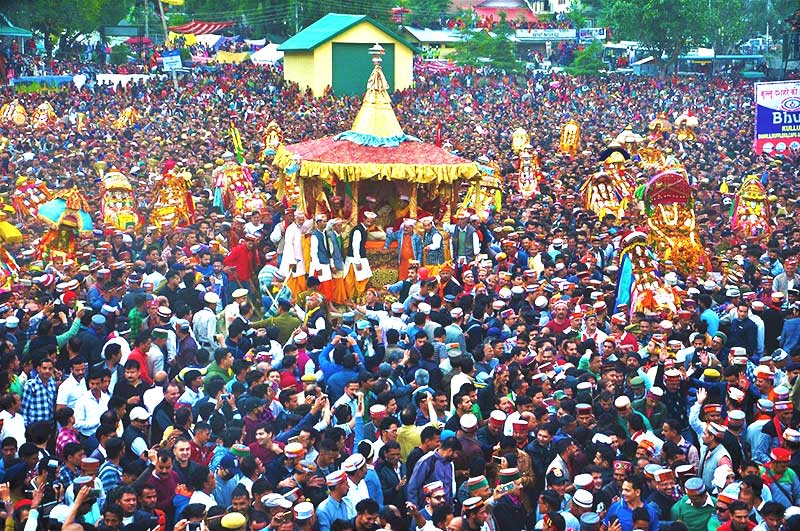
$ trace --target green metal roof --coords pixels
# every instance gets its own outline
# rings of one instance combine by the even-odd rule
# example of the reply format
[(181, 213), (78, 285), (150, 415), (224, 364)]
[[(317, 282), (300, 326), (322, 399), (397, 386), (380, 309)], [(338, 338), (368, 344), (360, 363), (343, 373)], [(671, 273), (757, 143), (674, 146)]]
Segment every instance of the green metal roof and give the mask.
[(360, 23), (366, 21), (419, 54), (419, 49), (393, 30), (365, 15), (355, 15), (331, 13), (326, 15), (287, 40), (278, 47), (278, 51), (310, 51)]
[(23, 37), (29, 38), (33, 36), (32, 32), (29, 31), (22, 28), (17, 27), (12, 24), (4, 14), (0, 13), (0, 36)]

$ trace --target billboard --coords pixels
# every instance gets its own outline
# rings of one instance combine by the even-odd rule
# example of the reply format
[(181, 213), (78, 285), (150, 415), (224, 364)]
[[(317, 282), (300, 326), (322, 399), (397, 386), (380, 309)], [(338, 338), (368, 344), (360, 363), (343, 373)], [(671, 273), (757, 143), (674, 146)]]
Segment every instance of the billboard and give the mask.
[(800, 150), (800, 81), (783, 81), (779, 82), (755, 83), (755, 99), (756, 105), (754, 150), (758, 153), (777, 154), (790, 150)]

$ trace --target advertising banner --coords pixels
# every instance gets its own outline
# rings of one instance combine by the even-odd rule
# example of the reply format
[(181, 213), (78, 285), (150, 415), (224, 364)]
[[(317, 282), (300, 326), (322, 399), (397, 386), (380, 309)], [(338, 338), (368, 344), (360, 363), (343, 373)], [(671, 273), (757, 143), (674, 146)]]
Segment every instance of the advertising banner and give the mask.
[(755, 83), (755, 96), (756, 108), (754, 149), (757, 153), (778, 154), (790, 150), (800, 150), (800, 81), (784, 81), (780, 82)]

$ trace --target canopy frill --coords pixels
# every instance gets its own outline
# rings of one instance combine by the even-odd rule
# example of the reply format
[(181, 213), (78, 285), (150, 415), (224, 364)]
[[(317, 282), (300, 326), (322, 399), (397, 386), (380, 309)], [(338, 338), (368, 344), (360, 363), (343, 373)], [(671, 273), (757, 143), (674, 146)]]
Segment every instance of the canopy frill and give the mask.
[(452, 183), (461, 179), (470, 179), (480, 172), (475, 163), (452, 154), (436, 145), (424, 143), (419, 139), (404, 133), (394, 112), (388, 92), (389, 86), (382, 71), (380, 56), (384, 49), (377, 45), (370, 52), (373, 56), (374, 69), (369, 78), (361, 109), (355, 119), (351, 130), (332, 136), (278, 147), (272, 163), (288, 173), (295, 173), (302, 178), (316, 178), (326, 181), (356, 182), (370, 179), (394, 181), (405, 181), (423, 184), (432, 183)]

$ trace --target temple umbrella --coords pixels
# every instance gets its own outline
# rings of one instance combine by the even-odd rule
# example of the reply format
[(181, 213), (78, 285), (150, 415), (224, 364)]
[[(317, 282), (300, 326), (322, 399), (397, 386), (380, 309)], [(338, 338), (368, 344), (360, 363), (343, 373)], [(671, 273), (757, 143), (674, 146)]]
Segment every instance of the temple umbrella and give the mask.
[(63, 225), (72, 227), (83, 233), (90, 233), (93, 229), (93, 222), (90, 216), (86, 211), (85, 201), (74, 188), (65, 192), (60, 196), (40, 206), (38, 212), (38, 218), (47, 224), (52, 228), (57, 228)]

